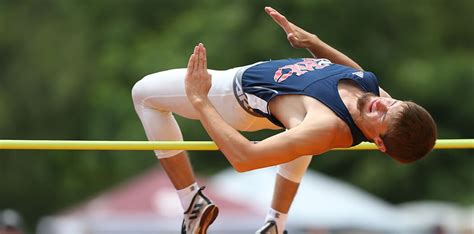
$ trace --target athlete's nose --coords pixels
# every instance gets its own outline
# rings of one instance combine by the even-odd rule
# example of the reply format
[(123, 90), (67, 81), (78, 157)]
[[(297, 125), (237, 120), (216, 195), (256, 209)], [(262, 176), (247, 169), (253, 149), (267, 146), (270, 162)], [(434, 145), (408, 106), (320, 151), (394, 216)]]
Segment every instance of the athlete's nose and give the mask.
[(381, 112), (386, 112), (388, 108), (387, 107), (387, 106), (384, 101), (380, 100), (379, 100), (375, 102), (375, 107), (376, 111)]

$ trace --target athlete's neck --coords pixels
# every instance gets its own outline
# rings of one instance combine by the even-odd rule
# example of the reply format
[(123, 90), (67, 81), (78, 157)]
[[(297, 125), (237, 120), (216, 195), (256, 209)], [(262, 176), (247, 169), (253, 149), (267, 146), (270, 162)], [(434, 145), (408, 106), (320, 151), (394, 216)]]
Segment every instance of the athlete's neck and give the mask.
[(357, 85), (347, 82), (341, 81), (338, 86), (339, 96), (340, 94), (341, 99), (345, 105), (349, 112), (354, 122), (364, 135), (369, 140), (373, 139), (373, 137), (368, 130), (366, 123), (361, 116), (361, 114), (357, 106), (357, 102), (360, 97), (364, 94), (364, 91), (360, 89)]

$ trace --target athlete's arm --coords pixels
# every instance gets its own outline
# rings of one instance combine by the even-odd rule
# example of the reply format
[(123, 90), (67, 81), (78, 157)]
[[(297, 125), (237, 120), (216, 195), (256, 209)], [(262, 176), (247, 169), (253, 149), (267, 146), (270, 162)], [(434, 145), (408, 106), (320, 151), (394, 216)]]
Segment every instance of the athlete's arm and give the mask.
[(274, 9), (270, 7), (265, 7), (265, 10), (272, 18), (278, 25), (280, 25), (287, 35), (287, 39), (294, 48), (305, 48), (315, 57), (326, 58), (330, 60), (335, 63), (344, 65), (352, 67), (358, 70), (363, 70), (357, 63), (341, 52), (330, 46), (321, 40), (320, 41), (319, 37), (302, 29), (294, 24), (288, 21), (285, 16), (284, 16)]
[(195, 49), (189, 60), (187, 74), (185, 79), (186, 85), (186, 93), (189, 100), (198, 113), (201, 122), (208, 133), (228, 160), (236, 170), (241, 172), (288, 162), (302, 155), (320, 154), (328, 150), (331, 139), (328, 132), (323, 128), (324, 124), (316, 124), (303, 122), (296, 127), (256, 143), (251, 142), (224, 121), (209, 100), (207, 96), (211, 86), (211, 77), (207, 71), (206, 56), (205, 49), (201, 43)]
[[(224, 121), (209, 101), (207, 100), (195, 104), (194, 106), (198, 113), (202, 124), (212, 139), (234, 168), (239, 172), (243, 172), (260, 168), (277, 165), (291, 161), (300, 156), (307, 155), (318, 155), (328, 151), (331, 137), (328, 131), (321, 130), (317, 131), (305, 129), (304, 126), (311, 127), (302, 123), (296, 127), (273, 136), (256, 143), (250, 141)], [(312, 126), (323, 126), (322, 124)]]

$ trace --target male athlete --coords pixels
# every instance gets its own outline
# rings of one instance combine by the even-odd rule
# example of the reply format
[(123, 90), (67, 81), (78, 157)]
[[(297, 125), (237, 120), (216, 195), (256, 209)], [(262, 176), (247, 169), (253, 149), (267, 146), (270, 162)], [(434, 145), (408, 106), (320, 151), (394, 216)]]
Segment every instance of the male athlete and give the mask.
[[(437, 135), (435, 123), (427, 111), (413, 102), (393, 99), (380, 87), (374, 73), (364, 71), (359, 65), (345, 55), (321, 41), (316, 35), (307, 32), (291, 23), (282, 14), (267, 6), (266, 11), (285, 31), (292, 46), (299, 48), (307, 48), (315, 58), (275, 60), (257, 63), (247, 66), (221, 71), (207, 69), (206, 52), (203, 44), (197, 45), (189, 59), (187, 69), (176, 69), (151, 74), (136, 83), (132, 91), (134, 105), (143, 125), (148, 138), (153, 141), (182, 140), (182, 135), (172, 113), (191, 119), (199, 119), (206, 130), (233, 167), (240, 172), (271, 166), (279, 165), (272, 206), (263, 225), (256, 233), (283, 233), (288, 212), (302, 177), (313, 155), (319, 155), (332, 149), (354, 146), (363, 141), (373, 141), (380, 150), (399, 162), (410, 163), (423, 157), (433, 148)], [(169, 151), (155, 150), (155, 154), (177, 190), (184, 212), (182, 233), (205, 233), (218, 214), (218, 208), (203, 193), (195, 181), (192, 169), (185, 152), (179, 150)], [(279, 128), (287, 130), (259, 142), (250, 141), (238, 132)]]

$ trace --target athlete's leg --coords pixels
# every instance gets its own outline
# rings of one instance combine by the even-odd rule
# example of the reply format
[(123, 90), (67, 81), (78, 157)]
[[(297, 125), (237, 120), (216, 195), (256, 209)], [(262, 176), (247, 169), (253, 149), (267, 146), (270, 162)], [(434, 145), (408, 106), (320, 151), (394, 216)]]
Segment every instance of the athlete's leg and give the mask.
[[(175, 111), (166, 105), (173, 101), (176, 106), (186, 105), (186, 96), (182, 97), (182, 91), (178, 89), (178, 84), (184, 81), (181, 77), (184, 73), (178, 70), (172, 70), (147, 76), (135, 84), (132, 90), (132, 95), (135, 109), (141, 121), (148, 139), (152, 141), (171, 140), (181, 141), (182, 137), (179, 127), (171, 111)], [(155, 154), (160, 161), (160, 164), (167, 174), (175, 188), (176, 188), (184, 211), (188, 208), (195, 194), (198, 190), (198, 186), (195, 182), (194, 174), (188, 158), (185, 152), (180, 150), (169, 151), (155, 150)], [(173, 100), (169, 99), (173, 95), (177, 95)]]
[[(147, 76), (135, 84), (133, 88), (132, 93), (135, 109), (139, 116), (149, 140), (157, 141), (172, 140), (178, 141), (182, 140), (181, 131), (172, 113), (191, 119), (197, 119), (198, 116), (193, 107), (189, 102), (185, 93), (184, 80), (186, 69), (175, 69), (167, 71), (155, 73)], [(212, 86), (208, 96), (210, 100), (227, 123), (238, 130), (247, 131), (253, 131), (265, 128), (274, 128), (276, 127), (264, 118), (258, 118), (251, 115), (241, 108), (234, 96), (232, 86), (234, 76), (238, 68), (223, 71), (209, 70), (213, 77), (212, 82)], [(185, 153), (180, 150), (169, 151), (155, 150), (155, 153), (164, 169), (167, 173), (176, 189), (181, 190), (187, 188), (195, 183), (194, 175), (188, 159)], [(183, 204), (184, 209), (190, 203), (190, 199), (184, 199)], [(192, 187), (188, 189), (197, 192), (195, 188)]]
[[(142, 123), (149, 140), (158, 141), (169, 140), (182, 141), (182, 134), (172, 112), (190, 119), (196, 119), (198, 115), (188, 100), (185, 92), (184, 79), (187, 69), (176, 69), (149, 75), (136, 83), (132, 91), (134, 105)], [(179, 150), (169, 151), (155, 150), (155, 153), (164, 169), (177, 190), (182, 205), (185, 212), (182, 228), (182, 233), (204, 233), (217, 216), (218, 209), (201, 191), (196, 183), (190, 162), (185, 152)], [(208, 97), (227, 123), (239, 130), (246, 130), (255, 125), (254, 117), (249, 115), (241, 108), (233, 94), (232, 82), (237, 69), (222, 71), (209, 71), (213, 76), (213, 84)]]
[[(135, 85), (132, 92), (135, 108), (145, 129), (146, 134), (149, 140), (157, 141), (166, 140), (174, 140), (178, 141), (182, 140), (181, 132), (172, 114), (174, 113), (190, 119), (197, 119), (197, 114), (185, 95), (184, 83), (185, 69), (177, 69), (153, 74), (144, 78)], [(241, 131), (255, 131), (263, 129), (275, 129), (279, 128), (265, 118), (260, 118), (250, 115), (241, 108), (234, 96), (232, 88), (233, 78), (237, 69), (223, 71), (217, 71), (209, 70), (213, 77), (212, 81), (213, 85), (208, 96), (210, 100), (227, 123)], [(161, 164), (178, 192), (184, 211), (190, 206), (192, 201), (198, 190), (198, 185), (196, 184), (193, 172), (187, 156), (184, 151), (167, 151), (155, 150), (155, 154), (159, 159)], [(278, 197), (285, 197), (284, 193), (276, 193), (275, 202), (281, 199)], [(278, 204), (291, 204), (292, 199), (289, 201), (283, 201)], [(289, 185), (284, 184), (281, 186), (291, 188), (292, 184), (289, 181)], [(280, 185), (276, 191), (285, 191)], [(285, 211), (285, 208), (274, 207), (275, 209)], [(279, 178), (276, 183), (280, 183)], [(290, 195), (295, 193), (289, 192)]]
[(278, 168), (271, 207), (266, 217), (266, 226), (268, 226), (269, 222), (273, 221), (279, 234), (284, 232), (289, 210), (296, 194), (301, 180), (309, 165), (312, 158), (312, 156), (303, 156), (292, 161), (278, 166)]
[[(182, 76), (186, 73), (181, 69), (157, 73), (148, 76), (136, 83), (132, 90), (132, 95), (135, 109), (141, 121), (148, 139), (153, 141), (172, 140), (181, 141), (182, 137), (181, 132), (172, 112), (176, 111), (174, 107), (183, 107), (182, 109), (189, 118), (193, 111), (187, 104), (186, 96), (182, 94), (179, 83), (184, 82)], [(155, 150), (155, 154), (177, 190), (186, 188), (195, 182), (191, 166), (187, 157), (182, 150), (165, 151), (159, 150)]]

